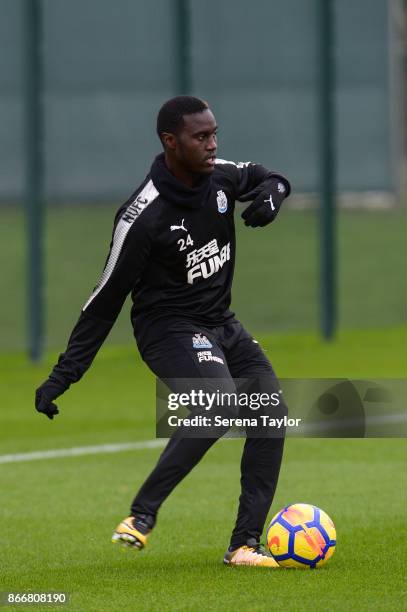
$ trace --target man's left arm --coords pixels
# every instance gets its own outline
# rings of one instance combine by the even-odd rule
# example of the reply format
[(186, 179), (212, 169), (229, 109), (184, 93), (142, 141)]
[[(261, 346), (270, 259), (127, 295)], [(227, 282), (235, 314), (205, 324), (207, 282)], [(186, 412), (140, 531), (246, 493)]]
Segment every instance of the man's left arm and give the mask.
[(241, 215), (245, 222), (245, 226), (258, 227), (262, 227), (272, 222), (277, 216), (283, 202), (289, 195), (291, 191), (291, 187), (288, 179), (279, 172), (271, 171), (261, 165), (249, 162), (238, 164), (236, 168), (237, 172), (236, 199), (242, 202), (252, 201), (252, 203), (245, 209)]

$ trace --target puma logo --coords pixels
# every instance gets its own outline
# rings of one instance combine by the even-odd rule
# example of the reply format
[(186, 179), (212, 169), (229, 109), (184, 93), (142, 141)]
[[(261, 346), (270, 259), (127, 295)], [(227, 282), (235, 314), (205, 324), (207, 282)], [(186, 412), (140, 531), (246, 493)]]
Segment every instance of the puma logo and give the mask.
[(170, 231), (180, 230), (181, 229), (186, 232), (188, 231), (184, 226), (184, 219), (182, 219), (181, 225), (171, 225), (170, 227)]

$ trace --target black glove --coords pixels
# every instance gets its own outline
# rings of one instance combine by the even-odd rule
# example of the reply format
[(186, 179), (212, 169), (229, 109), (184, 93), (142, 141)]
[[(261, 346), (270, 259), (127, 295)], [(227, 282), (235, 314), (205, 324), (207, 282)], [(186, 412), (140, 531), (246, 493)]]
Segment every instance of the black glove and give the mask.
[(51, 421), (59, 412), (57, 405), (52, 401), (63, 393), (65, 389), (63, 389), (57, 384), (48, 379), (48, 380), (41, 385), (36, 391), (35, 398), (35, 406), (37, 411), (45, 414)]
[[(290, 188), (287, 180), (280, 177), (274, 177), (263, 186), (261, 191), (256, 196), (250, 205), (245, 209), (241, 215), (245, 222), (245, 226), (258, 227), (262, 227), (274, 221), (278, 213), (284, 199), (289, 194)], [(247, 200), (247, 196), (243, 199)]]

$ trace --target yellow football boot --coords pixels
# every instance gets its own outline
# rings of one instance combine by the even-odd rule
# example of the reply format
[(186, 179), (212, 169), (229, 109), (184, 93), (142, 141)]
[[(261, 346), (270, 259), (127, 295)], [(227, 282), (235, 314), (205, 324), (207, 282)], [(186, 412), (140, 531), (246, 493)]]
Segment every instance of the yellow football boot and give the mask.
[(274, 557), (262, 547), (259, 543), (254, 540), (248, 540), (247, 544), (233, 550), (228, 549), (224, 557), (224, 564), (234, 566), (249, 566), (273, 568), (280, 568), (279, 564), (275, 561)]
[(130, 516), (122, 520), (115, 530), (112, 536), (112, 543), (119, 543), (126, 547), (129, 547), (137, 550), (141, 550), (146, 546), (148, 537), (151, 531), (155, 521), (152, 517), (145, 515), (136, 516)]

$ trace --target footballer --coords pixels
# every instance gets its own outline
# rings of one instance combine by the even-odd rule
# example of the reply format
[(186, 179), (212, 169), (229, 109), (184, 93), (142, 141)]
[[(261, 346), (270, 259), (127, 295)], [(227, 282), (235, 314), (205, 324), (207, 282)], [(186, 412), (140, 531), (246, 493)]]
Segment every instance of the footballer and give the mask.
[[(275, 393), (277, 381), (273, 368), (262, 350), (230, 310), (235, 254), (234, 208), (236, 200), (252, 203), (241, 213), (247, 227), (263, 227), (275, 220), (284, 199), (290, 194), (290, 184), (284, 176), (255, 163), (236, 163), (217, 158), (217, 125), (214, 115), (205, 101), (192, 96), (179, 96), (167, 101), (160, 109), (157, 119), (157, 132), (164, 150), (156, 157), (146, 178), (117, 212), (108, 256), (101, 278), (84, 306), (69, 339), (66, 351), (61, 354), (48, 379), (36, 390), (35, 408), (52, 419), (58, 412), (55, 400), (83, 376), (112, 328), (129, 293), (132, 297), (131, 321), (141, 357), (158, 378), (174, 381), (175, 388), (177, 379), (220, 379), (225, 390), (235, 391), (234, 379), (252, 379), (266, 393)], [(268, 567), (279, 567), (272, 557), (259, 542), (276, 488), (283, 451), (284, 437), (249, 437), (245, 439), (241, 462), (241, 488), (236, 521), (224, 559), (224, 564)], [(155, 524), (160, 507), (176, 486), (194, 468), (218, 437), (183, 437), (181, 428), (170, 439), (154, 468), (132, 501), (130, 513), (114, 530), (113, 541), (139, 550), (144, 547)]]

